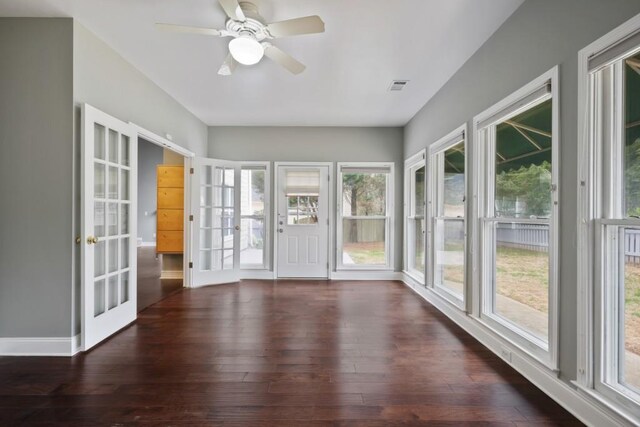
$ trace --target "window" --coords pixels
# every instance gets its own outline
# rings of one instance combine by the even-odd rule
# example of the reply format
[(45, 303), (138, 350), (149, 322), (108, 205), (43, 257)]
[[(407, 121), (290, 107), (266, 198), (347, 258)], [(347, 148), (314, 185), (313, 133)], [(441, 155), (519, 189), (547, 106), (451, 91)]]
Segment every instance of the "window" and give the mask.
[(425, 266), (425, 242), (426, 226), (425, 222), (426, 194), (426, 175), (425, 152), (423, 151), (405, 161), (405, 183), (406, 193), (405, 197), (406, 203), (405, 210), (406, 222), (405, 220), (406, 231), (406, 258), (405, 263), (407, 272), (422, 283), (424, 282)]
[(259, 163), (243, 163), (241, 170), (241, 200), (240, 204), (241, 218), (240, 247), (240, 260), (241, 268), (256, 269), (263, 269), (268, 268), (267, 262), (268, 242), (267, 224), (268, 224), (269, 176), (268, 163)]
[(594, 298), (580, 300), (579, 305), (585, 325), (581, 325), (586, 341), (582, 341), (579, 378), (580, 383), (608, 399), (617, 408), (621, 406), (629, 412), (637, 414), (640, 407), (640, 173), (640, 99), (637, 95), (640, 91), (640, 18), (636, 18), (636, 33), (630, 37), (613, 41), (604, 39), (609, 45), (602, 46), (600, 41), (580, 53), (586, 77), (582, 88), (590, 110), (586, 116), (585, 133), (581, 141), (586, 141), (585, 156), (580, 159), (581, 181), (580, 196), (583, 208), (581, 222), (586, 225), (580, 232), (579, 242), (594, 249), (586, 252), (579, 261), (579, 285), (585, 280), (587, 290)]
[(392, 240), (390, 235), (393, 208), (392, 201), (392, 186), (393, 164), (387, 163), (356, 163), (354, 164), (338, 164), (339, 169), (338, 192), (339, 196), (338, 207), (341, 218), (338, 222), (338, 251), (337, 256), (339, 268), (388, 269), (392, 268), (391, 244)]
[(466, 226), (465, 215), (466, 187), (465, 174), (466, 166), (465, 143), (465, 125), (434, 144), (430, 151), (429, 168), (431, 176), (429, 190), (430, 254), (431, 277), (429, 283), (437, 293), (464, 309), (465, 279), (465, 246)]
[(557, 125), (557, 98), (554, 94), (557, 89), (557, 67), (476, 118), (477, 164), (480, 182), (478, 189), (479, 243), (480, 317), (494, 330), (519, 346), (552, 369), (557, 368), (557, 302), (556, 253), (557, 243), (555, 222), (557, 218)]

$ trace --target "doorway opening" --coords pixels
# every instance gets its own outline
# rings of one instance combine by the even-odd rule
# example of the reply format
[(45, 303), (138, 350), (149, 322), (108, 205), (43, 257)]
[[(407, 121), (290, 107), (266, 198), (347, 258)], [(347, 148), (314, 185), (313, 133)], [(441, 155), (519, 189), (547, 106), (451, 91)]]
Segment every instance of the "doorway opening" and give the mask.
[(183, 275), (185, 259), (184, 220), (185, 157), (181, 154), (140, 137), (138, 137), (138, 189), (137, 266), (137, 311), (139, 312), (165, 298), (183, 287), (185, 282)]

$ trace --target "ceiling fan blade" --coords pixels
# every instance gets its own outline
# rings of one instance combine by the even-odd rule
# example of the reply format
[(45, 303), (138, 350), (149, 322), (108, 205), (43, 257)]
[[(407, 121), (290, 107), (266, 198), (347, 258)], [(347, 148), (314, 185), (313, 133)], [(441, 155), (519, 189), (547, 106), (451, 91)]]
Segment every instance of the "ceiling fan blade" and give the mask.
[(226, 76), (232, 75), (234, 71), (238, 64), (237, 62), (230, 53), (229, 53), (226, 58), (219, 70), (218, 73), (219, 75)]
[(232, 20), (244, 22), (246, 18), (239, 4), (238, 0), (219, 0), (220, 5), (221, 5), (225, 12)]
[(204, 35), (215, 36), (221, 36), (222, 34), (219, 30), (207, 28), (180, 25), (160, 23), (156, 23), (156, 28), (162, 31), (182, 33), (187, 33)]
[(273, 37), (282, 37), (306, 34), (320, 33), (325, 31), (325, 24), (319, 16), (314, 15), (272, 23), (267, 25), (267, 29)]
[(289, 55), (278, 48), (268, 43), (263, 43), (265, 50), (264, 54), (269, 58), (275, 62), (282, 66), (288, 70), (292, 73), (297, 75), (303, 72), (307, 67), (301, 63), (294, 58)]

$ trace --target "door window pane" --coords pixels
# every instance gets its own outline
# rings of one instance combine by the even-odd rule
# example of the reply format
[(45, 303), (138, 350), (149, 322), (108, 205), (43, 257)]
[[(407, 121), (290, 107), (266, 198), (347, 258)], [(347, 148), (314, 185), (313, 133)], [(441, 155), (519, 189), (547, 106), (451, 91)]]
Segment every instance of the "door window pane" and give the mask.
[(386, 265), (385, 245), (386, 219), (355, 219), (343, 218), (343, 248), (342, 261), (343, 265)]
[(111, 236), (118, 234), (118, 203), (108, 203), (107, 206), (108, 207), (107, 214), (108, 234)]
[(129, 272), (127, 271), (122, 273), (121, 272), (120, 285), (120, 303), (124, 303), (129, 301)]
[(130, 164), (130, 144), (129, 137), (125, 135), (121, 135), (121, 143), (122, 141), (121, 150), (121, 164), (125, 166), (129, 166)]
[(94, 244), (94, 276), (97, 277), (101, 276), (105, 274), (106, 258), (106, 243), (103, 239)]
[(119, 241), (121, 241), (121, 264), (119, 268), (124, 269), (129, 267), (129, 238), (123, 238)]
[(109, 171), (108, 178), (108, 195), (109, 199), (116, 200), (118, 199), (118, 168), (109, 166), (108, 171)]
[(112, 239), (108, 241), (108, 263), (109, 267), (108, 272), (110, 273), (115, 272), (118, 268), (118, 239)]
[(94, 163), (94, 197), (97, 198), (102, 199), (106, 198), (106, 180), (105, 165), (100, 163)]
[(517, 218), (548, 218), (551, 213), (551, 179), (552, 155), (551, 150), (552, 100), (548, 100), (513, 118), (498, 124), (496, 128), (495, 189), (495, 216)]
[(120, 198), (123, 200), (129, 200), (129, 171), (122, 168), (121, 173), (121, 193)]
[(94, 237), (103, 237), (105, 234), (105, 202), (94, 202)]
[(544, 340), (548, 340), (549, 262), (548, 246), (549, 238), (549, 225), (527, 224), (515, 222), (502, 222), (495, 224), (495, 312), (504, 318)]
[(108, 282), (108, 309), (110, 310), (118, 305), (118, 285), (119, 287), (118, 279), (118, 275), (114, 275), (109, 277)]
[(130, 205), (126, 203), (122, 203), (124, 204), (121, 204), (121, 217), (120, 215), (121, 234), (125, 235), (129, 233), (129, 207)]
[(287, 225), (312, 225), (318, 223), (318, 210), (319, 196), (287, 196), (288, 216)]

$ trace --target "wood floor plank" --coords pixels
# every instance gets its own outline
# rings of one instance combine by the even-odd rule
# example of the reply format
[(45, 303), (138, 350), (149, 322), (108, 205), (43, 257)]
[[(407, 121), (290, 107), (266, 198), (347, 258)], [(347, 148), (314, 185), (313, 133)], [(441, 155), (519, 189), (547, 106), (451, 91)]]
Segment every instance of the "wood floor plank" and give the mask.
[(397, 282), (293, 281), (252, 281), (180, 291), (147, 308), (135, 323), (90, 351), (72, 358), (0, 358), (0, 425), (19, 426), (57, 425), (90, 427), (107, 425), (166, 426), (274, 426), (336, 427), (421, 426), (581, 426), (579, 422), (501, 360), (441, 314)]

